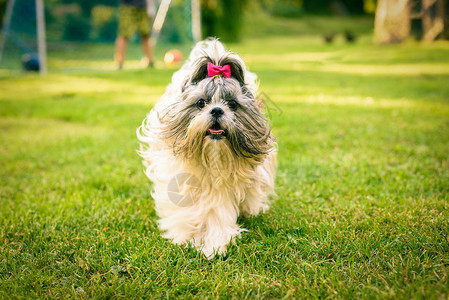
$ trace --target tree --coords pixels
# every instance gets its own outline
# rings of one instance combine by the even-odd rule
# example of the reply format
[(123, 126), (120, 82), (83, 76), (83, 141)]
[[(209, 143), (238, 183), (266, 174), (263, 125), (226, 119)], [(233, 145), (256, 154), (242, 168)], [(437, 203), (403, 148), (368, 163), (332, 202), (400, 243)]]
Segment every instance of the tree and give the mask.
[(423, 35), (422, 39), (425, 41), (432, 41), (436, 39), (444, 31), (445, 13), (445, 5), (444, 0), (422, 0), (422, 19)]
[(403, 41), (409, 37), (412, 19), (416, 20), (422, 30), (422, 36), (420, 33), (420, 38), (424, 41), (432, 41), (438, 38), (449, 38), (449, 13), (448, 0), (378, 0), (375, 19), (375, 37), (377, 42), (382, 43), (391, 43)]
[(378, 43), (394, 43), (401, 42), (408, 38), (410, 34), (411, 23), (410, 14), (410, 7), (409, 0), (378, 0), (375, 18), (375, 38)]
[(234, 42), (239, 40), (242, 26), (243, 11), (248, 0), (201, 0), (201, 12), (203, 32), (203, 36), (207, 36), (218, 37), (227, 42)]

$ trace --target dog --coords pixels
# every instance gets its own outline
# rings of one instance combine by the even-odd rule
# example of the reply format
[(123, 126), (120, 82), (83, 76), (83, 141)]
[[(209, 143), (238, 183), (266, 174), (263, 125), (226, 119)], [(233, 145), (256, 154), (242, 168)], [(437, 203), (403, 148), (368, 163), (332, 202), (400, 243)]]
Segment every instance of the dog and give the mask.
[(163, 236), (176, 244), (193, 245), (209, 259), (225, 253), (228, 244), (246, 230), (237, 225), (238, 216), (255, 216), (269, 208), (269, 196), (274, 194), (274, 186), (277, 150), (277, 145), (269, 124), (269, 120), (265, 117), (263, 102), (257, 99), (258, 82), (255, 74), (248, 71), (242, 59), (235, 53), (227, 52), (222, 44), (216, 39), (209, 39), (196, 44), (187, 60), (180, 70), (173, 74), (172, 79), (161, 99), (150, 112), (137, 130), (137, 135), (141, 145), (139, 153), (143, 159), (147, 177), (153, 182), (152, 194), (159, 219), (158, 224)]

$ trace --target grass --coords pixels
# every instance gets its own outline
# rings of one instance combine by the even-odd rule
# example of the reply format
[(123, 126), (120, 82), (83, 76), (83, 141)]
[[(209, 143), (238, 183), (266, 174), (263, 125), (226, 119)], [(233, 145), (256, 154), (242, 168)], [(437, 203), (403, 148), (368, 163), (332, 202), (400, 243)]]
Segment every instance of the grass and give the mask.
[(116, 72), (53, 74), (43, 77), (29, 75), (16, 78), (2, 77), (0, 83), (0, 298), (217, 298), (411, 298), (446, 299), (449, 295), (449, 84), (449, 44), (445, 42), (426, 44), (409, 43), (393, 46), (373, 46), (366, 36), (354, 44), (324, 45), (318, 36), (254, 38), (229, 46), (240, 53), (251, 69), (260, 75), (261, 88), (271, 99), (267, 104), (272, 126), (279, 143), (279, 165), (276, 183), (277, 197), (268, 213), (238, 222), (249, 230), (230, 248), (226, 257), (208, 261), (195, 251), (175, 246), (160, 237), (156, 224), (156, 215), (150, 194), (151, 184), (144, 176), (141, 162), (135, 151), (138, 147), (135, 130), (169, 82), (173, 69), (139, 70)]

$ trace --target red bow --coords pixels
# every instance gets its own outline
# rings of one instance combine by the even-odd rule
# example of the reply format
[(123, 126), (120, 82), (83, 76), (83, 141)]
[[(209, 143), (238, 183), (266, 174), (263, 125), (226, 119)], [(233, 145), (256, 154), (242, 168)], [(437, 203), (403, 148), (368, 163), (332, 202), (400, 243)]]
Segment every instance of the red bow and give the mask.
[(208, 62), (207, 68), (209, 77), (217, 76), (218, 75), (222, 75), (226, 78), (230, 78), (231, 76), (231, 72), (230, 65), (218, 66)]

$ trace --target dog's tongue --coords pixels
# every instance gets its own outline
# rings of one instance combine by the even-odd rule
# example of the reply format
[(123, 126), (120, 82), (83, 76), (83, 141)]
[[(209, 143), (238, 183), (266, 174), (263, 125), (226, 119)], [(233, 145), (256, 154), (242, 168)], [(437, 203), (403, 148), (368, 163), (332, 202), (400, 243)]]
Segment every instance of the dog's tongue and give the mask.
[(211, 134), (223, 134), (224, 132), (224, 130), (222, 129), (214, 129), (210, 128), (209, 131)]
[(219, 135), (224, 134), (225, 132), (218, 123), (214, 123), (208, 130), (210, 134)]

